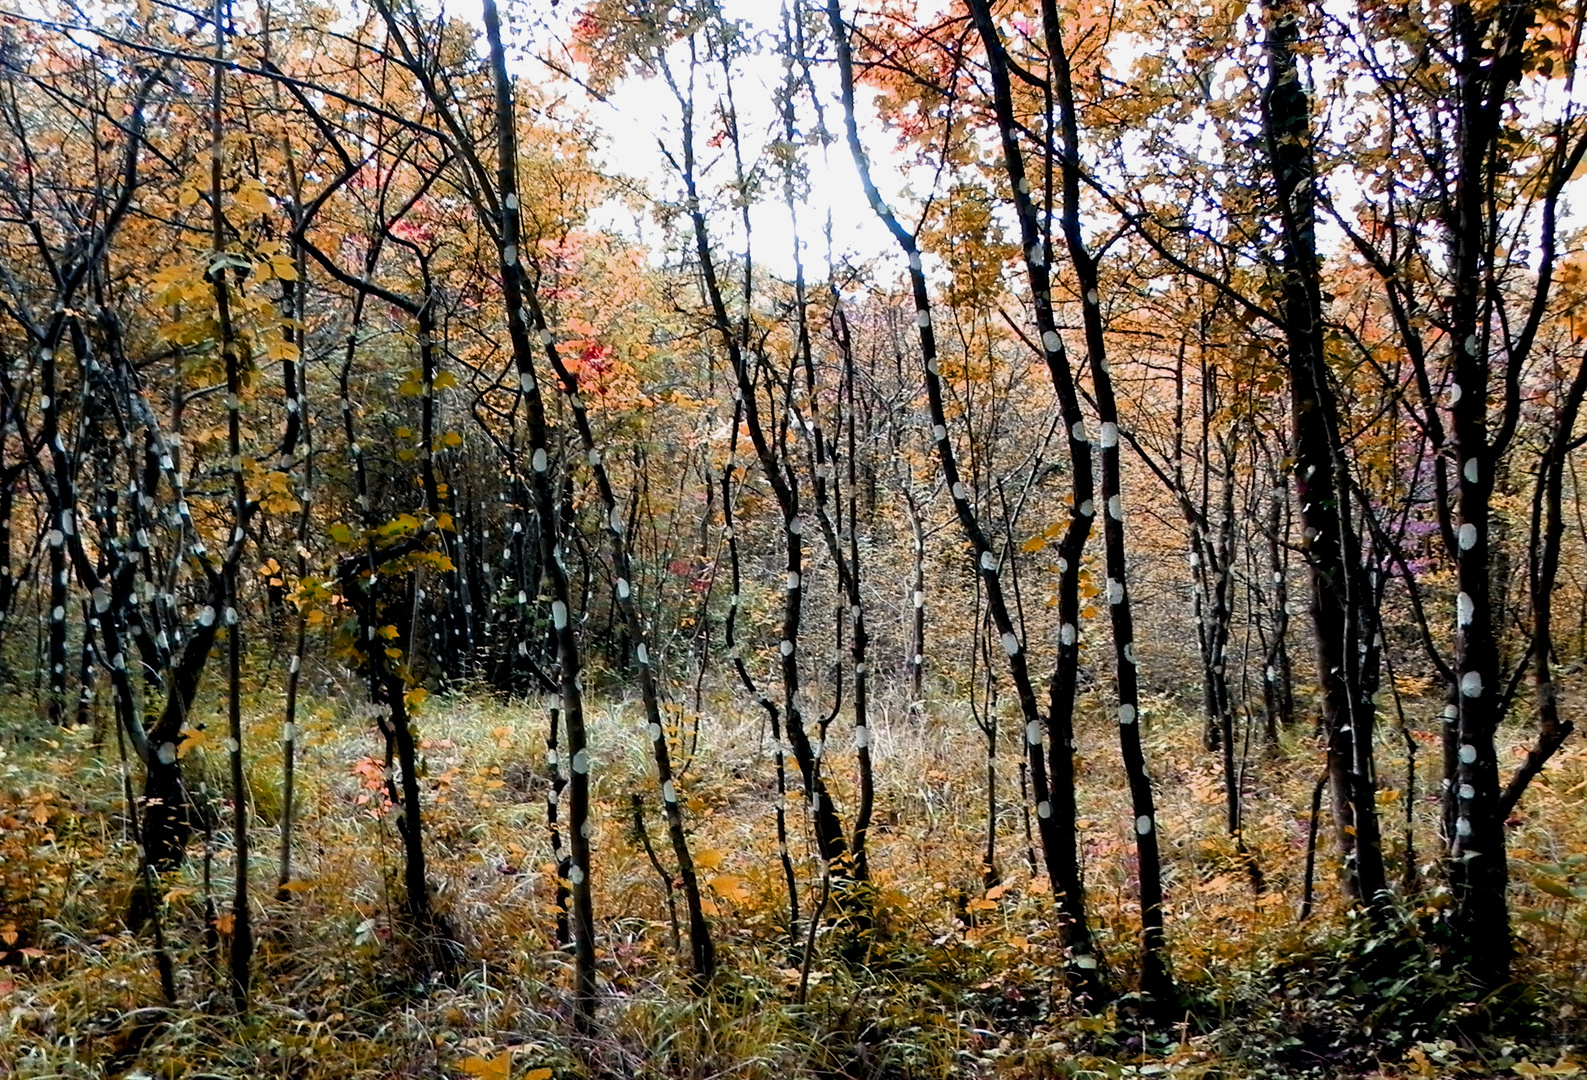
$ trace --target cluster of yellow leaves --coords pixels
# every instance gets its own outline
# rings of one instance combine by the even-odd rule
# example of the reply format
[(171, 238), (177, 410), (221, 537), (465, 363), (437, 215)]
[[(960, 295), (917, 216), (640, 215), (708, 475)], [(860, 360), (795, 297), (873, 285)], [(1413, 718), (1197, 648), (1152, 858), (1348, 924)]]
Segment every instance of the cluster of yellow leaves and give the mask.
[[(467, 1075), (478, 1080), (509, 1080), (512, 1074), (512, 1055), (510, 1051), (503, 1051), (488, 1058), (479, 1056), (470, 1056), (461, 1061), (458, 1067)], [(524, 1073), (522, 1080), (551, 1080), (555, 1072), (549, 1067), (536, 1067)]]

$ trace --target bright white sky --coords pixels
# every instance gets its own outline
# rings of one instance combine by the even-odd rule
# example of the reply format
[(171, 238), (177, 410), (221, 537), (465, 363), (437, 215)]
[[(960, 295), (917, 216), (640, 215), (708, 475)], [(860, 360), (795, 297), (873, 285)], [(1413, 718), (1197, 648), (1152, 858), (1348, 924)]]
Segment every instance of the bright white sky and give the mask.
[[(794, 227), (782, 195), (781, 175), (765, 151), (784, 129), (774, 103), (784, 72), (774, 48), (780, 25), (780, 5), (767, 0), (723, 0), (729, 16), (746, 24), (762, 48), (740, 63), (733, 88), (746, 170), (763, 168), (761, 198), (751, 207), (752, 255), (757, 265), (791, 278), (794, 267)], [(865, 201), (843, 132), (835, 68), (830, 62), (817, 65), (813, 73), (822, 94), (827, 128), (838, 140), (824, 150), (811, 146), (804, 155), (809, 174), (809, 196), (797, 208), (806, 276), (810, 281), (825, 280), (828, 270), (825, 225), (831, 215), (834, 259), (902, 261), (892, 239)], [(638, 179), (657, 200), (681, 199), (682, 186), (658, 146), (658, 138), (676, 155), (680, 144), (681, 109), (663, 78), (629, 78), (603, 102), (584, 96), (581, 107), (603, 133), (600, 142), (604, 164), (610, 171)], [(719, 191), (731, 182), (734, 168), (730, 148), (707, 145), (718, 128), (715, 108), (719, 87), (705, 79), (716, 72), (703, 69), (698, 74), (695, 129), (697, 164), (702, 195)], [(861, 128), (877, 183), (890, 204), (909, 207), (898, 186), (906, 172), (893, 135), (882, 129), (864, 87), (860, 89)], [(637, 219), (625, 206), (611, 205), (596, 223), (636, 237), (653, 250), (664, 241), (654, 218)], [(742, 253), (744, 243), (737, 210), (722, 202), (708, 216), (718, 250)], [(813, 129), (817, 119), (806, 99), (796, 120), (802, 133)], [(681, 45), (673, 50), (674, 70), (681, 78), (687, 67), (687, 53)]]

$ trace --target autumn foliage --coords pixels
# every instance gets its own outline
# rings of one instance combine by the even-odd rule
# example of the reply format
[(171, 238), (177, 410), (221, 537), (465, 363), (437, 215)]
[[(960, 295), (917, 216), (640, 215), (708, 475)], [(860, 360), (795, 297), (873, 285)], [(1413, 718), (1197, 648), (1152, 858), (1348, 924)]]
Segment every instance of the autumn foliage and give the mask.
[(1587, 924), (1586, 761), (1574, 731), (1587, 639), (1582, 188), (1587, 116), (1576, 80), (1584, 12), (1548, 2), (1187, 5), (796, 0), (773, 12), (708, 2), (237, 4), (137, 3), (0, 8), (0, 843), (0, 1075), (43, 1076), (1005, 1076), (1566, 1076), (1578, 1073)]

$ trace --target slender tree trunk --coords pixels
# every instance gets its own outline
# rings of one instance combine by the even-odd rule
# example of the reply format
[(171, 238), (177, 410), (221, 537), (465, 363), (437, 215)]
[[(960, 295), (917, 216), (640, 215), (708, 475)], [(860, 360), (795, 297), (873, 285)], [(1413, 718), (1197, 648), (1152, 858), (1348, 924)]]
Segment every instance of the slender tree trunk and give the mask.
[[(1049, 684), (1049, 713), (1045, 716), (1053, 780), (1049, 787), (1048, 760), (1043, 757), (1043, 720), (1030, 675), (1024, 643), (1020, 640), (1002, 587), (999, 558), (977, 518), (948, 429), (948, 418), (923, 264), (914, 237), (887, 208), (873, 182), (855, 118), (851, 51), (838, 0), (828, 0), (827, 13), (836, 48), (841, 80), (846, 135), (868, 202), (908, 258), (911, 289), (934, 441), (942, 476), (987, 596), (988, 611), (1006, 654), (1024, 725), (1026, 754), (1050, 883), (1061, 910), (1063, 942), (1069, 954), (1068, 979), (1077, 994), (1095, 998), (1103, 991), (1098, 953), (1086, 919), (1073, 816), (1072, 684), (1066, 680), (1063, 649), (1078, 648), (1077, 623), (1070, 621), (1061, 637), (1060, 667)], [(1063, 550), (1078, 573), (1079, 552), (1094, 512), (1089, 499), (1077, 503)], [(1041, 335), (1054, 379), (1062, 381), (1069, 372), (1050, 309)], [(1077, 420), (1069, 429), (1071, 454), (1077, 476), (1089, 465), (1089, 445), (1082, 422)], [(1005, 136), (1005, 168), (1013, 170), (1012, 189), (1028, 196), (1020, 154), (1008, 153)], [(1026, 199), (1021, 228), (1028, 233), (1035, 229), (1034, 210)], [(1037, 250), (1027, 253), (1027, 266), (1046, 263), (1045, 248), (1035, 241)], [(1039, 305), (1050, 290), (1037, 286), (1032, 290)]]
[(1316, 249), (1314, 173), (1309, 99), (1295, 58), (1300, 29), (1297, 8), (1280, 0), (1268, 0), (1263, 9), (1267, 25), (1268, 81), (1263, 90), (1264, 123), (1282, 230), (1283, 273), (1282, 308), (1286, 335), (1294, 433), (1295, 487), (1311, 584), (1311, 608), (1336, 834), (1345, 861), (1346, 892), (1375, 906), (1386, 885), (1376, 810), (1372, 741), (1375, 711), (1362, 657), (1376, 636), (1376, 622), (1362, 572), (1359, 542), (1352, 520), (1349, 478), (1339, 432), (1339, 412), (1326, 361), (1320, 267)]
[(1061, 213), (1062, 229), (1081, 296), (1089, 366), (1101, 429), (1101, 494), (1106, 513), (1102, 516), (1106, 571), (1105, 596), (1111, 615), (1117, 688), (1119, 742), (1130, 789), (1138, 863), (1142, 934), (1140, 959), (1141, 989), (1159, 1010), (1171, 1008), (1178, 993), (1166, 963), (1163, 923), (1161, 868), (1155, 800), (1140, 737), (1138, 672), (1134, 648), (1133, 612), (1129, 594), (1123, 511), (1122, 468), (1118, 413), (1107, 356), (1099, 293), (1100, 282), (1096, 260), (1086, 245), (1081, 228), (1079, 125), (1067, 54), (1055, 0), (1042, 0), (1043, 28), (1054, 97), (1057, 104), (1062, 187)]
[[(227, 439), (233, 495), (231, 546), (243, 546), (247, 497), (241, 454), (240, 398), (242, 391), (240, 344), (233, 327), (227, 270), (220, 258), (225, 249), (223, 103), (226, 10), (224, 0), (215, 0), (212, 14), (217, 62), (212, 70), (211, 113), (210, 195), (212, 218), (212, 266), (210, 273), (217, 309), (217, 317), (226, 378)], [(250, 1005), (253, 940), (249, 899), (249, 824), (241, 710), (241, 621), (238, 606), (237, 558), (228, 557), (221, 571), (224, 608), (221, 617), (226, 629), (228, 652), (228, 754), (230, 766), (235, 860), (232, 931), (229, 958), (229, 986), (237, 1010), (245, 1013)]]

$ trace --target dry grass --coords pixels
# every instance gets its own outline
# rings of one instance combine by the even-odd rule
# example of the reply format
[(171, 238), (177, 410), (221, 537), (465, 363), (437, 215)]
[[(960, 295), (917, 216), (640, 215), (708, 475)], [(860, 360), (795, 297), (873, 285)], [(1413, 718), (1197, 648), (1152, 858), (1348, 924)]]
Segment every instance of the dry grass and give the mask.
[[(252, 1014), (235, 1017), (204, 948), (203, 859), (168, 877), (164, 928), (178, 955), (180, 1007), (163, 1010), (148, 936), (124, 925), (136, 869), (113, 751), (102, 755), (85, 731), (13, 737), (0, 761), (4, 872), (0, 931), (12, 933), (0, 972), (0, 1077), (389, 1077), (459, 1075), (510, 1054), (511, 1075), (705, 1077), (1155, 1075), (1271, 1075), (1239, 1038), (1273, 995), (1271, 974), (1298, 956), (1336, 956), (1349, 935), (1324, 836), (1315, 919), (1295, 924), (1315, 752), (1298, 731), (1276, 752), (1254, 747), (1247, 764), (1246, 837), (1269, 888), (1256, 896), (1223, 828), (1221, 777), (1193, 718), (1165, 700), (1148, 711), (1146, 734), (1160, 801), (1172, 962), (1198, 1013), (1177, 1031), (1146, 1033), (1126, 1006), (1089, 1018), (1070, 1011), (1060, 987), (1050, 900), (1027, 869), (1015, 763), (1006, 740), (999, 750), (1000, 892), (987, 899), (980, 870), (986, 823), (985, 742), (960, 709), (933, 705), (920, 716), (884, 699), (873, 718), (878, 804), (871, 844), (879, 927), (859, 964), (840, 959), (846, 931), (830, 927), (819, 936), (808, 1003), (794, 1003), (796, 978), (773, 830), (770, 743), (759, 716), (731, 697), (708, 700), (681, 787), (712, 892), (723, 974), (704, 997), (690, 993), (671, 945), (661, 882), (631, 835), (628, 793), (654, 791), (637, 703), (610, 697), (592, 707), (595, 883), (603, 996), (600, 1037), (578, 1044), (567, 1021), (568, 960), (553, 948), (553, 872), (545, 834), (544, 706), (465, 696), (430, 699), (420, 717), (429, 794), (428, 842), (437, 897), (468, 958), (452, 985), (425, 979), (398, 915), (399, 850), (392, 823), (357, 767), (381, 753), (373, 734), (334, 700), (311, 708), (301, 749), (296, 891), (286, 904), (273, 895), (279, 786), (279, 707), (271, 700), (254, 703), (252, 791), (259, 814), (254, 900), (261, 941)], [(1573, 1032), (1587, 939), (1579, 890), (1587, 883), (1587, 749), (1572, 744), (1542, 777), (1511, 837), (1523, 973), (1538, 986), (1550, 1063)], [(1087, 706), (1079, 744), (1088, 886), (1112, 970), (1128, 977), (1137, 914), (1126, 792), (1103, 708)], [(1431, 1029), (1398, 1045), (1384, 1076), (1502, 1067), (1487, 1046), (1448, 1041)], [(1385, 830), (1398, 863), (1405, 748), (1395, 735), (1380, 746)], [(1414, 823), (1421, 861), (1434, 852), (1436, 745), (1424, 742)], [(804, 914), (814, 905), (817, 869), (801, 802), (789, 801)], [(840, 722), (831, 729), (829, 771), (841, 807), (854, 805), (849, 739)], [(214, 834), (211, 891), (222, 908), (232, 886), (229, 835)], [(1429, 879), (1406, 913), (1434, 924), (1443, 898)], [(202, 747), (191, 751), (192, 776), (208, 778), (216, 768)], [(679, 711), (675, 745), (689, 747), (696, 718)], [(668, 855), (652, 794), (652, 839)]]

